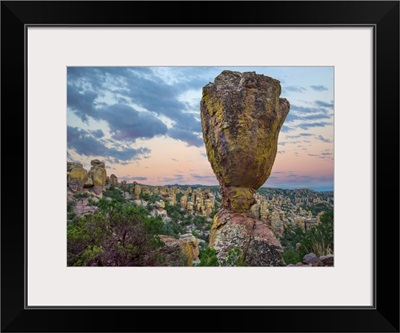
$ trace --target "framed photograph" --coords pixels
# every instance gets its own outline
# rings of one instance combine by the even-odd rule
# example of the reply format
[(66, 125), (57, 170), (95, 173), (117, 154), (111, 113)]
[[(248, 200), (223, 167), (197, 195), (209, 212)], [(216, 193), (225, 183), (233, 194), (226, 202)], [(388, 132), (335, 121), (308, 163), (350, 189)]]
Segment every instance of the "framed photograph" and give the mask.
[[(2, 52), (2, 120), (1, 331), (104, 332), (145, 331), (398, 332), (399, 328), (399, 94), (399, 2), (278, 1), (274, 2), (22, 2), (2, 1), (1, 6)], [(189, 326), (178, 318), (189, 318)]]

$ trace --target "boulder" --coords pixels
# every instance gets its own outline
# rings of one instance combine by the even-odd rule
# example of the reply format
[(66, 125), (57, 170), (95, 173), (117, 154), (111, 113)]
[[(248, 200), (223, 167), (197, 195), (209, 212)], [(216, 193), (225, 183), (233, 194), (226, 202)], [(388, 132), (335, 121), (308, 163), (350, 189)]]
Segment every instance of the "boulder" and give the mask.
[(83, 168), (83, 165), (81, 163), (75, 162), (67, 162), (67, 172), (68, 172), (72, 171), (73, 168)]
[(320, 259), (313, 253), (308, 253), (310, 254), (306, 254), (303, 258), (303, 263), (312, 266), (319, 266), (320, 264)]
[(165, 207), (165, 202), (162, 200), (158, 201), (156, 201), (154, 205), (154, 207), (158, 210), (163, 210)]
[(92, 188), (93, 192), (98, 195), (101, 195), (105, 187), (107, 178), (107, 173), (105, 168), (105, 164), (97, 159), (91, 161), (92, 166), (88, 174), (88, 178), (84, 186), (88, 188)]
[(186, 241), (190, 246), (192, 250), (192, 252), (193, 260), (197, 260), (199, 256), (200, 251), (199, 248), (199, 243), (196, 237), (191, 234), (185, 234), (180, 236), (180, 239)]
[(218, 212), (214, 218), (210, 236), (210, 247), (216, 249), (218, 260), (222, 261), (226, 259), (228, 251), (238, 247), (244, 258), (244, 264), (248, 266), (286, 266), (282, 257), (283, 251), (281, 245), (268, 225), (253, 217), (223, 209)]
[(323, 256), (322, 255), (319, 259), (324, 266), (334, 266), (334, 255), (330, 254), (329, 255)]
[(88, 178), (88, 174), (86, 170), (83, 168), (82, 164), (78, 163), (71, 162), (67, 162), (67, 183), (68, 187), (71, 191), (75, 193), (79, 193), (82, 192), (84, 185)]
[(116, 176), (113, 174), (111, 174), (109, 178), (109, 183), (112, 185), (116, 185), (118, 184), (118, 180), (117, 176)]
[(151, 192), (148, 186), (144, 186), (143, 188), (142, 186), (142, 194), (149, 195), (151, 194)]
[(76, 202), (73, 208), (74, 213), (78, 216), (81, 216), (88, 213), (93, 214), (97, 212), (98, 208), (97, 206), (93, 206), (89, 204), (89, 200), (86, 198), (82, 199), (77, 201)]
[(176, 239), (169, 236), (161, 235), (160, 238), (164, 244), (158, 251), (160, 254), (164, 262), (164, 266), (192, 266), (193, 260), (193, 252), (192, 248), (190, 244), (184, 240), (180, 239)]

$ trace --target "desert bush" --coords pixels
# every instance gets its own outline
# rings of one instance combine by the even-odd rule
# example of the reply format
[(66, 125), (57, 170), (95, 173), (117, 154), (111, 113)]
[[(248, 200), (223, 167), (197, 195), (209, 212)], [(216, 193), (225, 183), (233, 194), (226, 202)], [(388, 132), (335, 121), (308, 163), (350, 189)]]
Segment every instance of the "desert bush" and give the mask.
[(87, 192), (82, 192), (84, 193), (75, 193), (73, 196), (74, 198), (79, 200), (80, 199), (89, 198), (90, 196), (91, 195)]
[(201, 253), (200, 262), (197, 266), (220, 266), (218, 259), (216, 255), (216, 250), (211, 248), (207, 247), (204, 252)]
[[(306, 254), (313, 252), (318, 256), (332, 254), (334, 251), (333, 210), (330, 210), (323, 213), (320, 218), (321, 223), (313, 227), (308, 230), (304, 230), (297, 226), (288, 226), (285, 230), (283, 235), (280, 240), (281, 244), (286, 252), (290, 250), (297, 253), (300, 259)], [(296, 244), (300, 244), (300, 248), (296, 248)], [(284, 262), (289, 263), (286, 258)], [(288, 254), (288, 256), (294, 255), (292, 254)]]
[(219, 262), (216, 254), (216, 250), (208, 247), (200, 253), (200, 263), (196, 266), (244, 266), (244, 257), (241, 250), (236, 247), (228, 251), (226, 259), (220, 262)]
[(293, 250), (288, 250), (283, 253), (283, 258), (286, 264), (295, 264), (302, 261), (302, 259), (299, 254), (299, 253)]
[(157, 265), (159, 259), (155, 252), (156, 249), (163, 244), (157, 235), (159, 234), (163, 226), (161, 221), (147, 216), (147, 211), (141, 207), (137, 207), (131, 204), (123, 204), (115, 200), (109, 201), (103, 199), (99, 201), (99, 212), (95, 214), (88, 214), (80, 218), (78, 222), (67, 227), (67, 260), (68, 266), (150, 266)]
[(122, 191), (117, 188), (113, 185), (111, 185), (104, 191), (103, 192), (103, 196), (106, 197), (110, 198), (118, 202), (122, 203), (126, 202)]
[(308, 253), (314, 253), (318, 256), (332, 254), (334, 249), (333, 240), (333, 222), (325, 222), (313, 227), (305, 232), (302, 240), (301, 241), (301, 245), (299, 250), (301, 257)]

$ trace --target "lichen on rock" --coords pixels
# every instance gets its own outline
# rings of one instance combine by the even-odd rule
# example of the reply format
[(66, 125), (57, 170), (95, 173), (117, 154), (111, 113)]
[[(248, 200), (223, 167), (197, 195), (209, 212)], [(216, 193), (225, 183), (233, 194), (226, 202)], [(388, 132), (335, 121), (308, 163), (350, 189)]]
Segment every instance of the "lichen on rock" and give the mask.
[(281, 88), (279, 81), (267, 76), (259, 75), (254, 72), (248, 72), (242, 73), (230, 71), (224, 71), (216, 77), (214, 83), (209, 83), (204, 87), (200, 107), (203, 136), (206, 147), (208, 158), (220, 184), (223, 198), (223, 207), (238, 212), (246, 212), (255, 201), (253, 197), (254, 192), (268, 179), (276, 156), (279, 132), (289, 111), (290, 105), (288, 101), (280, 98)]
[(281, 257), (282, 249), (269, 226), (254, 218), (254, 214), (249, 211), (252, 205), (256, 203), (254, 196), (255, 191), (266, 182), (269, 176), (276, 156), (279, 132), (285, 120), (290, 108), (289, 102), (285, 99), (280, 98), (281, 88), (279, 81), (270, 77), (250, 72), (243, 72), (223, 71), (213, 82), (204, 86), (200, 106), (203, 137), (205, 143), (208, 159), (220, 185), (223, 209), (214, 218), (210, 239), (210, 247), (216, 248), (219, 259), (223, 259), (227, 252), (234, 247), (238, 247), (244, 254), (246, 258), (245, 263), (254, 266), (284, 265)]
[(88, 175), (87, 171), (84, 169), (82, 164), (80, 163), (71, 162), (67, 162), (67, 184), (70, 190), (73, 192), (79, 193), (82, 192), (85, 182), (87, 181)]
[(92, 166), (88, 174), (88, 178), (85, 184), (85, 188), (86, 187), (92, 188), (93, 192), (98, 195), (101, 195), (105, 187), (107, 178), (107, 173), (105, 167), (105, 163), (100, 161), (97, 159), (91, 161)]

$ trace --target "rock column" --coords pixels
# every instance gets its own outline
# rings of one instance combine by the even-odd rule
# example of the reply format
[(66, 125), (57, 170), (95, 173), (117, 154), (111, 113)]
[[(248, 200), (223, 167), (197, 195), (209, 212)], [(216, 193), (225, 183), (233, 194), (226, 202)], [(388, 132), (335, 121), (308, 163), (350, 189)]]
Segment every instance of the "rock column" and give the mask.
[(265, 183), (269, 176), (276, 156), (279, 132), (289, 111), (290, 105), (288, 101), (280, 98), (281, 88), (279, 81), (264, 75), (258, 75), (254, 72), (241, 72), (224, 71), (212, 82), (203, 87), (203, 94), (200, 106), (203, 136), (207, 152), (208, 159), (220, 184), (223, 208), (214, 218), (210, 239), (210, 247), (216, 248), (218, 259), (224, 259), (230, 249), (237, 247), (242, 251), (246, 264), (253, 266), (278, 266), (284, 264), (281, 255), (282, 249), (279, 242), (274, 236), (270, 228), (257, 219), (251, 212), (250, 208), (255, 202), (253, 195), (258, 188)]

